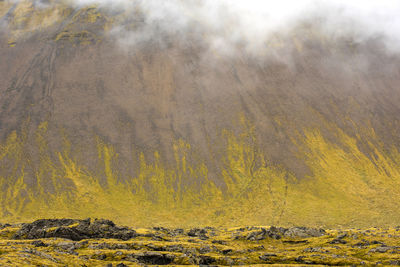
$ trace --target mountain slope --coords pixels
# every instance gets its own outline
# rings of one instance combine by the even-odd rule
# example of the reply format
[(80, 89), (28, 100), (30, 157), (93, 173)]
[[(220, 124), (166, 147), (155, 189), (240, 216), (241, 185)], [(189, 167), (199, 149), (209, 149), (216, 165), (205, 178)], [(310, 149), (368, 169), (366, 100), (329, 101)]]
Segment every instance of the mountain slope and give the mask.
[[(43, 217), (66, 216), (84, 217), (89, 216), (110, 217), (119, 222), (141, 225), (150, 224), (215, 224), (230, 225), (247, 224), (366, 225), (371, 223), (385, 225), (396, 224), (400, 216), (396, 204), (400, 191), (399, 159), (400, 71), (399, 56), (386, 52), (382, 39), (378, 38), (358, 42), (351, 36), (331, 37), (316, 24), (305, 22), (287, 31), (271, 36), (256, 54), (238, 46), (233, 56), (210, 46), (206, 35), (195, 32), (155, 32), (157, 37), (127, 45), (125, 38), (148, 28), (141, 12), (106, 10), (97, 6), (73, 7), (58, 1), (43, 7), (32, 1), (9, 2), (0, 1), (0, 13), (3, 27), (0, 39), (0, 134), (2, 141), (0, 148), (0, 180), (3, 217), (13, 221)], [(124, 32), (115, 31), (123, 26)]]

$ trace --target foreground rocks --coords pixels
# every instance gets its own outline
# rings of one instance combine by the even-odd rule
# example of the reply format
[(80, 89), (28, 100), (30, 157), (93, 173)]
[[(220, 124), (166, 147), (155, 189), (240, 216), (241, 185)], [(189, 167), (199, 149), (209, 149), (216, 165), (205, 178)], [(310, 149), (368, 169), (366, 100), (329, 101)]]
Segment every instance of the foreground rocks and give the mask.
[(33, 239), (57, 237), (78, 241), (83, 239), (98, 238), (111, 238), (125, 240), (131, 239), (137, 235), (135, 231), (126, 227), (118, 227), (110, 220), (97, 220), (92, 221), (89, 219), (83, 220), (61, 219), (45, 219), (41, 220), (38, 220), (32, 223), (22, 225), (21, 229), (16, 232), (13, 238), (18, 239)]
[(171, 229), (163, 227), (155, 227), (147, 229), (134, 229), (127, 227), (121, 227), (108, 220), (93, 220), (54, 219), (50, 220), (38, 220), (32, 223), (16, 225), (2, 224), (0, 231), (0, 266), (24, 266), (28, 265), (41, 266), (126, 266), (149, 265), (238, 265), (261, 264), (292, 264), (301, 265), (310, 264), (333, 265), (360, 265), (367, 264), (400, 265), (400, 228), (384, 229), (375, 228), (369, 229), (330, 230), (302, 227), (248, 227), (224, 229), (210, 227), (185, 229)]

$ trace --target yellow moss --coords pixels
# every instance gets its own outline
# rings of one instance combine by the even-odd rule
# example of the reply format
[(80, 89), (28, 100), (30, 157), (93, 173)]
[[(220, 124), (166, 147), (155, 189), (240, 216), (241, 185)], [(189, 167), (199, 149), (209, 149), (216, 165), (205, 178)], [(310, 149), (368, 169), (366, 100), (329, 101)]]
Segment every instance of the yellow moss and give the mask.
[(0, 4), (0, 18), (7, 14), (12, 6), (12, 2), (8, 1), (1, 1)]
[[(62, 150), (57, 152), (51, 151), (48, 144), (48, 124), (44, 122), (37, 128), (33, 144), (21, 134), (12, 132), (4, 143), (0, 145), (0, 174), (0, 186), (5, 189), (0, 193), (0, 211), (8, 221), (15, 222), (45, 217), (74, 217), (78, 218), (95, 217), (104, 217), (113, 219), (119, 223), (138, 226), (160, 225), (173, 226), (222, 225), (226, 226), (278, 224), (283, 225), (323, 225), (364, 226), (372, 222), (377, 225), (394, 225), (400, 220), (395, 199), (400, 196), (399, 152), (394, 148), (390, 151), (383, 150), (374, 132), (367, 129), (362, 135), (369, 135), (370, 155), (359, 151), (357, 137), (351, 137), (333, 126), (328, 125), (337, 138), (335, 143), (327, 141), (318, 129), (305, 129), (303, 134), (293, 138), (313, 175), (298, 180), (282, 166), (273, 166), (267, 162), (256, 138), (254, 126), (242, 117), (239, 121), (242, 130), (238, 135), (224, 129), (221, 137), (225, 144), (221, 175), (226, 185), (218, 186), (210, 179), (207, 166), (200, 160), (190, 145), (183, 140), (176, 140), (173, 144), (175, 163), (166, 165), (158, 151), (147, 157), (140, 151), (133, 152), (137, 168), (136, 177), (124, 177), (119, 168), (119, 154), (113, 146), (97, 138), (98, 168), (94, 174), (74, 156), (68, 138), (64, 136)], [(35, 170), (35, 185), (27, 186), (27, 172), (33, 165)], [(30, 142), (38, 153), (34, 160), (26, 152), (26, 142)], [(103, 177), (106, 183), (100, 183)]]
[(96, 35), (88, 31), (72, 32), (68, 30), (64, 30), (55, 37), (55, 41), (68, 41), (74, 45), (78, 44), (81, 45), (87, 45), (95, 43), (99, 41)]
[(98, 11), (97, 6), (98, 5), (91, 5), (93, 6), (88, 6), (79, 10), (73, 17), (72, 20), (73, 22), (88, 23), (95, 23), (98, 19), (103, 17), (103, 15)]
[(17, 42), (13, 40), (9, 40), (8, 43), (9, 47), (15, 47), (16, 43)]
[(13, 17), (9, 26), (11, 30), (11, 33), (14, 39), (18, 39), (26, 34), (29, 34), (35, 31), (42, 30), (54, 25), (67, 17), (71, 13), (72, 9), (66, 5), (60, 3), (56, 4), (54, 3), (48, 7), (35, 8), (32, 1), (19, 1), (16, 6), (12, 13)]

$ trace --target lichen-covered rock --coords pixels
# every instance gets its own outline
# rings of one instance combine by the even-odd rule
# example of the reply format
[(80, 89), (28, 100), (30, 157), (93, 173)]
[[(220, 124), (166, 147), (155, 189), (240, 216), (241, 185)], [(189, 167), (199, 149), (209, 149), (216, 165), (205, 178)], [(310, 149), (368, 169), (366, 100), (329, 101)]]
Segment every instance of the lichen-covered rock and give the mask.
[(398, 253), (400, 248), (400, 247), (388, 246), (379, 246), (375, 248), (372, 248), (370, 251), (370, 252), (385, 253), (389, 251), (393, 251), (397, 250)]
[(159, 252), (143, 252), (145, 253), (132, 254), (133, 258), (137, 259), (139, 263), (154, 265), (164, 265), (172, 263), (175, 257), (174, 255), (170, 254), (163, 254)]
[(204, 240), (210, 238), (205, 234), (207, 234), (207, 230), (206, 229), (194, 228), (188, 231), (187, 235), (193, 237), (199, 237), (199, 238)]
[(276, 240), (281, 239), (281, 233), (279, 229), (274, 227), (269, 228), (271, 229), (260, 228), (262, 229), (255, 231), (249, 233), (246, 237), (247, 240), (253, 241), (257, 241), (266, 239), (267, 237), (269, 238), (278, 239)]
[(5, 224), (1, 224), (0, 222), (0, 230), (2, 230), (3, 229), (11, 226), (12, 225), (7, 223)]
[(38, 240), (36, 240), (31, 243), (31, 244), (36, 247), (47, 247), (48, 245), (43, 242), (44, 241)]
[(264, 254), (260, 256), (259, 255), (259, 259), (263, 261), (267, 261), (271, 260), (272, 257), (276, 257), (277, 255), (273, 253), (266, 253)]
[(326, 234), (326, 231), (323, 229), (312, 228), (306, 227), (293, 227), (286, 229), (283, 233), (285, 237), (300, 238), (317, 237), (322, 236)]
[(137, 233), (132, 229), (125, 227), (118, 227), (113, 222), (108, 220), (96, 219), (92, 221), (89, 219), (84, 220), (62, 219), (42, 219), (28, 224), (24, 224), (21, 229), (14, 234), (13, 238), (18, 239), (34, 239), (55, 237), (69, 239), (75, 241), (79, 241), (83, 239), (94, 238), (111, 238), (124, 240), (128, 240), (137, 236)]
[(264, 228), (255, 228), (255, 227), (248, 229), (251, 230), (258, 229), (249, 233), (248, 233), (245, 239), (252, 241), (256, 241), (263, 240), (267, 238), (277, 239), (275, 240), (281, 239), (284, 235), (284, 237), (295, 238), (301, 238), (318, 237), (326, 234), (325, 230), (321, 229), (312, 228), (304, 227), (293, 227), (289, 228), (277, 227), (272, 226), (268, 229)]

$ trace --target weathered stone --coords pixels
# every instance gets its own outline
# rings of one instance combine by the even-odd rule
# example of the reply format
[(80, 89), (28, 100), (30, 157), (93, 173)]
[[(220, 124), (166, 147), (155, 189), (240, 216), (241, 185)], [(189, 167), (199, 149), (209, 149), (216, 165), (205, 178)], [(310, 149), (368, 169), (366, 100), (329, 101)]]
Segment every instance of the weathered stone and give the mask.
[(221, 251), (222, 253), (222, 254), (226, 255), (232, 252), (234, 250), (230, 249), (225, 249)]
[(179, 244), (177, 245), (172, 245), (166, 246), (165, 250), (167, 251), (174, 252), (182, 252), (184, 248), (183, 247), (183, 246)]
[(221, 240), (212, 240), (211, 242), (215, 244), (227, 245), (228, 243), (228, 242)]
[(42, 241), (40, 240), (36, 240), (31, 243), (31, 244), (35, 246), (36, 247), (45, 247), (49, 246)]
[(106, 220), (99, 220), (95, 219), (93, 222), (89, 219), (85, 220), (59, 219), (52, 219), (48, 220), (44, 219), (45, 220), (38, 220), (29, 224), (24, 224), (20, 230), (12, 237), (16, 239), (34, 239), (55, 237), (69, 239), (75, 241), (91, 238), (112, 238), (116, 239), (127, 240), (137, 236), (135, 231), (126, 227), (117, 227), (112, 221)]
[(316, 252), (320, 252), (324, 250), (320, 247), (310, 247), (303, 250), (305, 252), (311, 252), (309, 253)]
[(211, 247), (209, 246), (203, 246), (199, 248), (199, 253), (202, 254), (208, 253), (212, 251)]
[(73, 242), (60, 242), (56, 244), (53, 246), (60, 248), (64, 250), (74, 250), (75, 248), (75, 243)]
[(347, 237), (347, 233), (341, 233), (343, 234), (339, 234), (337, 237), (337, 239), (342, 239), (346, 237)]
[(348, 242), (342, 239), (336, 239), (338, 238), (334, 239), (328, 243), (333, 244), (345, 244)]
[(394, 248), (395, 247), (385, 246), (378, 246), (380, 247), (372, 248), (370, 251), (370, 252), (385, 253), (389, 251), (389, 250), (393, 250)]
[(5, 224), (1, 224), (0, 222), (0, 230), (4, 229), (11, 226), (12, 225), (7, 223)]
[(199, 237), (199, 238), (204, 240), (210, 238), (205, 234), (207, 234), (207, 230), (206, 229), (194, 228), (188, 231), (187, 235), (193, 237)]
[(326, 234), (325, 230), (321, 229), (304, 227), (292, 227), (283, 232), (285, 237), (300, 238), (317, 237), (322, 236)]
[(215, 262), (216, 262), (215, 258), (211, 257), (212, 256), (201, 255), (197, 258), (199, 259), (198, 262), (199, 265), (209, 265)]
[(137, 259), (140, 263), (146, 264), (159, 265), (164, 265), (172, 263), (175, 257), (174, 255), (168, 254), (164, 254), (157, 252), (143, 252), (145, 253), (133, 254), (133, 257)]
[(260, 256), (259, 255), (259, 259), (264, 260), (262, 261), (267, 261), (271, 260), (271, 257), (275, 257), (278, 255), (271, 253), (266, 253), (264, 254)]

